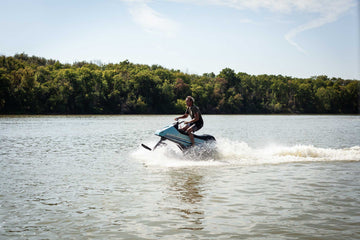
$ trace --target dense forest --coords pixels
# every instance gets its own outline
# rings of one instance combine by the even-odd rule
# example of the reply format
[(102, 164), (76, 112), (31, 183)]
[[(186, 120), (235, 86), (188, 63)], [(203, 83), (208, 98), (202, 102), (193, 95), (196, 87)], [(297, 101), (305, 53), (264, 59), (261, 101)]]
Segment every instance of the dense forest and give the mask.
[(231, 69), (225, 68), (217, 75), (210, 73), (198, 75), (184, 73), (178, 70), (170, 70), (157, 65), (151, 66), (131, 63), (127, 60), (116, 64), (99, 64), (84, 62), (78, 62), (71, 64), (63, 64), (58, 61), (24, 54), (18, 54), (9, 57), (0, 55), (0, 114), (131, 114), (135, 113), (154, 114), (182, 113), (185, 108), (185, 97), (190, 94), (196, 99), (196, 103), (203, 113), (241, 114), (246, 113), (333, 113), (358, 114), (360, 110), (360, 82), (356, 80), (346, 80), (324, 76), (318, 76), (304, 79), (278, 75), (250, 75), (242, 72), (236, 73)]

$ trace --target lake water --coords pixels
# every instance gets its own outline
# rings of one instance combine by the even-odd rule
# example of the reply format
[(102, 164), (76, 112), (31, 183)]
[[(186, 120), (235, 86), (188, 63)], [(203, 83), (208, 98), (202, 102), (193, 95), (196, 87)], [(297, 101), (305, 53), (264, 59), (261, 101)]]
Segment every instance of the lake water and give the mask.
[(0, 116), (0, 239), (328, 239), (360, 239), (360, 116), (274, 115), (204, 115), (205, 126), (198, 133), (215, 135), (217, 141), (215, 154), (200, 157), (194, 152), (184, 155), (172, 144), (153, 152), (143, 149), (139, 144), (154, 146), (159, 138), (153, 134), (156, 130), (172, 123), (175, 115), (149, 116), (120, 116)]

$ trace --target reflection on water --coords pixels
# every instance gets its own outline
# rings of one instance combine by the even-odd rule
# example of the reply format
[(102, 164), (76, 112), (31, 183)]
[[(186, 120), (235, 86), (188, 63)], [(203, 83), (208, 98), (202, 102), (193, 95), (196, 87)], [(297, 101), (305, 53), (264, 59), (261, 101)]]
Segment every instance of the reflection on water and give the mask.
[(188, 203), (193, 204), (198, 203), (202, 200), (201, 187), (200, 188), (201, 182), (203, 177), (198, 175), (193, 172), (184, 173), (183, 171), (180, 172), (184, 174), (173, 174), (172, 177), (173, 182), (172, 183), (172, 189), (174, 192), (178, 192), (180, 196), (180, 199), (186, 203)]
[(170, 172), (169, 177), (170, 177), (169, 184), (169, 195), (173, 195), (179, 201), (173, 204), (178, 206), (173, 210), (177, 210), (182, 218), (186, 220), (189, 224), (189, 226), (182, 226), (178, 229), (201, 230), (205, 227), (202, 226), (202, 221), (204, 218), (204, 211), (201, 206), (203, 198), (203, 191), (202, 186), (203, 182), (203, 177), (194, 171), (190, 169), (182, 169), (184, 170)]

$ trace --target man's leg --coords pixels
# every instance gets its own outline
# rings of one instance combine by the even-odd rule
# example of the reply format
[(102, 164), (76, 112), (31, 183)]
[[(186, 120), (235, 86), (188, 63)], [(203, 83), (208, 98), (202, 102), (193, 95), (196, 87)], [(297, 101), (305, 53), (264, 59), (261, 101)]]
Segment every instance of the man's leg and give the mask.
[(191, 141), (193, 147), (195, 145), (193, 133), (196, 129), (196, 127), (194, 124), (193, 126), (189, 127), (186, 131), (188, 134)]
[(180, 129), (184, 131), (186, 132), (187, 132), (187, 131), (189, 127), (190, 126), (186, 125)]

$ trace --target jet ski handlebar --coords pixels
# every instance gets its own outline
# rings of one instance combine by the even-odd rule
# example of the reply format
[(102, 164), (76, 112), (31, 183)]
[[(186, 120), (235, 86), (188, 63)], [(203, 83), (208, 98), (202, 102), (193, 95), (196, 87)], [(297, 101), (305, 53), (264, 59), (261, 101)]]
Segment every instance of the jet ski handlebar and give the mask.
[(185, 122), (183, 120), (181, 121), (177, 120), (177, 121), (173, 123), (173, 126), (177, 129), (179, 128), (177, 127), (181, 124)]

